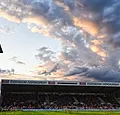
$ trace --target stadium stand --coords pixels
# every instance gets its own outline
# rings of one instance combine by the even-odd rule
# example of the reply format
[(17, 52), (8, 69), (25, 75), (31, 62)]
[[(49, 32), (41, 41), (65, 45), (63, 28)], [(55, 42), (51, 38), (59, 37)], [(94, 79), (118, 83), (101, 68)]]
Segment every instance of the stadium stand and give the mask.
[(30, 110), (37, 109), (47, 109), (51, 110), (56, 109), (75, 109), (80, 110), (85, 109), (83, 110), (92, 109), (119, 109), (120, 105), (119, 99), (120, 89), (120, 83), (97, 82), (88, 82), (68, 81), (41, 81), (21, 80), (2, 80), (1, 89), (1, 106), (3, 110), (15, 110), (32, 109)]

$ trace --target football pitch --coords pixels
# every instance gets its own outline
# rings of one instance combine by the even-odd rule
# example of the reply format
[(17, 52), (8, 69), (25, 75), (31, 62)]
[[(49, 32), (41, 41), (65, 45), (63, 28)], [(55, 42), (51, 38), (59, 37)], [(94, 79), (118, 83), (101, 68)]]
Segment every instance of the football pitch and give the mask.
[(47, 112), (43, 111), (45, 112), (23, 112), (19, 111), (21, 112), (0, 112), (0, 115), (120, 115), (120, 112), (75, 112), (71, 111), (59, 112), (51, 112), (45, 111)]

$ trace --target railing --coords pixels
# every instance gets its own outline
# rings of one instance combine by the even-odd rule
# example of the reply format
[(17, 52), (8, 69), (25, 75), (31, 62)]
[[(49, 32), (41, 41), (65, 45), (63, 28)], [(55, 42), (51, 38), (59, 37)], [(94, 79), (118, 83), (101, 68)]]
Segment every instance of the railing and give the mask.
[(116, 109), (69, 109), (66, 108), (62, 109), (9, 109), (11, 110), (5, 109), (1, 109), (1, 111), (120, 111), (120, 108)]
[(22, 111), (120, 111), (120, 109), (22, 109)]

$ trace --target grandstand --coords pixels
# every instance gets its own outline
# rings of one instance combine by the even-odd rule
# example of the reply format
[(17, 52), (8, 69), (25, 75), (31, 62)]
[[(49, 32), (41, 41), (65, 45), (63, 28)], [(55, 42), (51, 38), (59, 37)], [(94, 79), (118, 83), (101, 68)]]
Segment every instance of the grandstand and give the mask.
[(119, 109), (120, 105), (120, 83), (114, 82), (89, 82), (69, 81), (43, 81), (23, 80), (2, 80), (1, 83), (1, 103), (0, 103), (3, 110), (61, 110), (65, 109), (80, 110), (88, 110), (103, 109), (101, 110), (108, 109)]

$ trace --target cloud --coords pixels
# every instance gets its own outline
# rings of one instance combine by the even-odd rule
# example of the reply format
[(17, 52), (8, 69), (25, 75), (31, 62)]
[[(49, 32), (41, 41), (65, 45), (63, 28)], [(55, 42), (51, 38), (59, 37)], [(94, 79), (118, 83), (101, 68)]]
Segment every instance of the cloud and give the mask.
[(119, 82), (120, 80), (120, 72), (114, 71), (110, 69), (102, 67), (102, 68), (93, 67), (91, 68), (79, 67), (75, 67), (77, 68), (72, 68), (69, 72), (65, 74), (65, 76), (69, 76), (73, 75), (71, 76), (79, 74), (78, 78), (79, 77), (82, 77), (83, 75), (83, 79), (85, 75), (86, 77), (94, 79), (99, 81), (114, 82)]
[[(7, 19), (9, 21), (19, 23), (23, 22), (24, 23), (32, 23), (43, 26), (46, 26), (47, 23), (44, 17), (41, 16), (43, 15), (38, 15), (35, 13), (36, 11), (35, 7), (32, 7), (31, 4), (25, 4), (25, 1), (23, 0), (22, 1), (14, 0), (16, 1), (12, 0), (10, 1), (8, 0), (4, 1), (2, 1), (0, 5), (1, 9), (0, 10), (0, 17)], [(24, 13), (23, 11), (24, 8)]]
[(103, 57), (106, 57), (106, 54), (103, 49), (100, 49), (102, 48), (98, 45), (91, 45), (90, 47), (92, 51), (97, 53), (99, 55)]
[(119, 65), (120, 55), (120, 48), (117, 49), (113, 51), (115, 52), (111, 53), (111, 56), (107, 58), (107, 61), (106, 59), (103, 65), (102, 64), (97, 66), (77, 66), (73, 67), (72, 65), (71, 69), (67, 72), (66, 71), (65, 76), (72, 76), (77, 75), (78, 77), (78, 79), (82, 77), (83, 78), (85, 77), (94, 79), (95, 80), (102, 81), (113, 82), (111, 81), (115, 82), (119, 82), (120, 80), (120, 69)]
[(49, 32), (49, 29), (47, 28), (40, 28), (36, 26), (33, 27), (29, 29), (31, 29), (31, 32), (36, 33), (44, 34), (44, 36), (50, 37), (51, 36)]
[(1, 26), (0, 29), (0, 33), (10, 34), (15, 32), (15, 29), (8, 26)]
[(74, 25), (80, 27), (81, 28), (87, 32), (94, 36), (98, 36), (97, 35), (99, 32), (99, 26), (94, 22), (90, 20), (86, 19), (81, 19), (74, 17), (73, 19)]
[(18, 64), (25, 65), (25, 63), (21, 61), (17, 61)]
[[(57, 62), (56, 56), (55, 58), (56, 53), (51, 50), (50, 49), (50, 48), (44, 46), (39, 49), (38, 50), (38, 55), (37, 53), (36, 57), (39, 61), (40, 63), (41, 64), (37, 66), (36, 69), (38, 73), (38, 75), (43, 75), (47, 76), (48, 74), (48, 76), (52, 75), (52, 77), (54, 72), (58, 72), (57, 70), (60, 70), (61, 63), (62, 62)], [(60, 73), (60, 71), (59, 72)]]
[(20, 19), (7, 13), (7, 12), (0, 10), (0, 17), (4, 18), (12, 22), (20, 23)]
[(69, 71), (69, 72), (65, 74), (65, 76), (69, 76), (79, 74), (86, 72), (88, 69), (89, 68), (85, 68), (75, 67), (74, 68)]
[(61, 0), (62, 1), (58, 0), (55, 0), (55, 2), (57, 5), (58, 6), (62, 8), (66, 11), (67, 11), (71, 10), (68, 8), (70, 7), (66, 5), (68, 4), (63, 3), (65, 2)]
[(59, 69), (58, 65), (59, 67), (59, 63), (55, 63), (51, 69), (50, 67), (49, 71), (47, 70), (43, 71), (42, 73), (38, 72), (39, 75), (47, 75), (45, 76), (50, 75), (52, 75), (50, 74), (55, 72)]
[(15, 80), (13, 79), (20, 80), (46, 80), (46, 78), (41, 76), (42, 77), (36, 76), (29, 76), (21, 74), (0, 74), (0, 79), (11, 79)]
[(14, 56), (11, 58), (9, 59), (17, 64), (24, 65), (26, 65), (25, 62), (20, 61), (18, 58), (19, 57)]
[(52, 61), (50, 62), (54, 61), (55, 55), (54, 57), (55, 53), (56, 52), (51, 51), (48, 47), (43, 47), (45, 46), (42, 47), (38, 49), (38, 53), (35, 57), (41, 62), (39, 63), (43, 63), (44, 65), (44, 61), (46, 63)]
[(33, 24), (31, 23), (36, 24), (40, 26), (47, 26), (47, 22), (46, 21), (43, 17), (39, 16), (36, 16), (32, 15), (34, 16), (32, 17), (23, 18), (22, 22), (27, 23)]
[(17, 57), (16, 56), (12, 56), (14, 57), (10, 58), (10, 60), (15, 61), (17, 60)]
[(120, 48), (118, 48), (116, 49), (112, 52), (111, 51), (111, 56), (108, 57), (106, 61), (106, 64), (112, 68), (112, 70), (115, 69), (113, 70), (120, 71), (119, 65), (120, 55)]
[[(70, 78), (68, 77), (62, 79), (82, 79), (89, 80), (87, 79), (96, 80), (109, 81), (113, 80), (114, 81), (119, 80), (116, 76), (119, 75), (119, 65), (118, 67), (119, 58), (120, 52), (119, 54), (120, 40), (119, 41), (120, 33), (119, 34), (120, 29), (119, 12), (120, 2), (117, 0), (77, 0), (42, 0), (38, 1), (30, 0), (32, 1), (22, 0), (23, 1), (15, 0), (5, 0), (0, 2), (0, 17), (4, 18), (12, 22), (19, 23), (32, 24), (29, 29), (34, 33), (38, 33), (42, 34), (51, 38), (57, 39), (61, 41), (61, 47), (62, 49), (60, 53), (58, 54), (46, 47), (43, 47), (38, 50), (38, 54), (36, 56), (40, 64), (39, 69), (41, 68), (42, 72), (47, 71), (52, 67), (54, 67), (54, 64), (60, 61), (60, 68), (55, 72), (51, 73), (51, 77), (56, 76), (58, 71), (58, 74), (63, 75), (70, 68), (79, 67), (81, 68), (77, 69), (78, 75), (74, 75)], [(81, 78), (79, 76), (79, 71), (84, 70), (83, 68), (88, 68), (83, 72), (81, 76), (85, 76)], [(19, 61), (15, 58), (13, 59)], [(95, 66), (97, 68), (92, 68)], [(97, 78), (97, 73), (99, 74)], [(90, 77), (93, 75), (95, 77)], [(74, 70), (69, 70), (72, 71)]]

